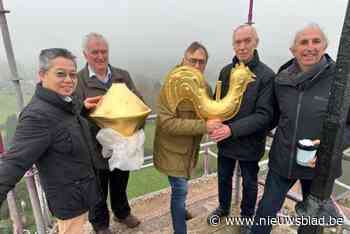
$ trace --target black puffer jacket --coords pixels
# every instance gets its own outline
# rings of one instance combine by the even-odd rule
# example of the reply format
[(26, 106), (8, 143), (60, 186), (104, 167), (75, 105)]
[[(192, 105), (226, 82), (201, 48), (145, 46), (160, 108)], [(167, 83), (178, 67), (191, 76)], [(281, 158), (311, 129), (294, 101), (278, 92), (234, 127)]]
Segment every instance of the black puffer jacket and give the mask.
[[(241, 106), (239, 111), (235, 117), (223, 123), (230, 125), (232, 136), (218, 143), (219, 157), (222, 156), (228, 157), (244, 161), (258, 161), (264, 155), (265, 149), (265, 138), (273, 116), (272, 93), (272, 85), (275, 74), (270, 68), (260, 61), (257, 51), (255, 51), (254, 57), (247, 65), (256, 76), (255, 81), (249, 84), (245, 93), (244, 94)], [(231, 69), (238, 63), (238, 59), (235, 56), (232, 63), (226, 66), (221, 70), (219, 78), (222, 82), (222, 98), (227, 94), (229, 87), (229, 80)]]
[[(320, 139), (324, 119), (326, 114), (331, 85), (335, 74), (335, 62), (326, 54), (319, 64), (315, 65), (313, 69), (306, 73), (301, 73), (294, 59), (282, 66), (281, 71), (276, 77), (274, 85), (274, 90), (277, 103), (276, 111), (278, 124), (269, 156), (269, 168), (285, 178), (312, 179), (314, 175), (314, 168), (301, 166), (296, 163), (296, 145), (298, 140), (303, 139)], [(334, 170), (334, 176), (339, 177), (341, 173), (341, 160)]]
[(47, 197), (49, 207), (53, 215), (61, 219), (68, 219), (79, 215), (85, 212), (99, 201), (100, 197), (100, 192), (98, 188), (92, 164), (92, 146), (88, 125), (86, 120), (79, 116), (75, 110), (74, 102), (65, 102), (62, 97), (38, 84), (36, 90), (35, 94), (30, 102), (24, 109), (20, 115), (18, 124), (11, 148), (0, 160), (0, 205), (6, 197), (7, 192), (14, 187), (28, 169), (34, 164), (38, 169), (42, 185)]

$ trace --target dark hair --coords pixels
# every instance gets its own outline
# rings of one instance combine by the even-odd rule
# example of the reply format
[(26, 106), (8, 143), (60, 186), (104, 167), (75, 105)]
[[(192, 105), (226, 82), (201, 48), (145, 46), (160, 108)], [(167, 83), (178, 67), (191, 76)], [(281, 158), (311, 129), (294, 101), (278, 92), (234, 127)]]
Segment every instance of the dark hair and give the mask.
[(51, 65), (51, 61), (57, 58), (58, 57), (62, 57), (71, 60), (74, 64), (76, 68), (77, 66), (76, 62), (76, 58), (69, 50), (62, 48), (47, 48), (49, 49), (45, 49), (41, 50), (39, 57), (39, 70), (44, 72), (48, 71)]
[(185, 56), (188, 53), (192, 54), (199, 49), (202, 49), (204, 51), (206, 58), (207, 61), (209, 57), (209, 55), (206, 48), (200, 43), (198, 41), (194, 41), (194, 43), (193, 41), (185, 51)]

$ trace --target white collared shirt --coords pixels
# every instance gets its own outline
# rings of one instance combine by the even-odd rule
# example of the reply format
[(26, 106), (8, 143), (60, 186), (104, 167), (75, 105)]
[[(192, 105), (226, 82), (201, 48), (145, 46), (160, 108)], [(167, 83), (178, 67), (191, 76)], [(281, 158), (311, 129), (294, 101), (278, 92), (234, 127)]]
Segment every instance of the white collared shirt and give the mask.
[(109, 66), (107, 66), (107, 73), (104, 79), (102, 80), (98, 79), (96, 74), (94, 70), (88, 65), (89, 77), (90, 78), (95, 78), (99, 80), (101, 82), (105, 84), (108, 83), (112, 76), (112, 74), (111, 70)]

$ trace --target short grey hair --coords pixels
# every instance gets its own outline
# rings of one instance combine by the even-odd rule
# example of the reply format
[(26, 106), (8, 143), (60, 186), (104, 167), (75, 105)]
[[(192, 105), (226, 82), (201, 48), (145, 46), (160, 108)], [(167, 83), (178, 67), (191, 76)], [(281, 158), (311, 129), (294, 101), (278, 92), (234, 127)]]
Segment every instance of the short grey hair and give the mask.
[(108, 42), (105, 37), (101, 34), (94, 32), (90, 32), (90, 33), (84, 36), (82, 46), (83, 51), (87, 51), (88, 47), (88, 44), (90, 40), (94, 39), (101, 40), (105, 42), (107, 46), (108, 49), (109, 47)]
[(76, 56), (68, 50), (63, 48), (47, 48), (49, 49), (45, 49), (41, 50), (39, 57), (39, 71), (45, 72), (48, 71), (51, 67), (52, 66), (51, 61), (59, 57), (65, 58), (71, 60), (74, 64), (77, 69)]
[(319, 30), (324, 40), (326, 48), (327, 48), (328, 44), (328, 39), (325, 33), (321, 27), (320, 28), (319, 24), (312, 22), (307, 24), (303, 27), (300, 29), (296, 31), (293, 42), (291, 46), (292, 49), (296, 44), (296, 43), (299, 38), (301, 33), (303, 33), (306, 29), (310, 29), (310, 28)]
[(234, 29), (233, 34), (233, 40), (234, 40), (236, 32), (241, 29), (246, 28), (250, 28), (252, 31), (254, 37), (256, 38), (256, 42), (259, 43), (259, 39), (257, 31), (255, 27), (249, 24), (245, 23), (245, 24), (240, 25)]

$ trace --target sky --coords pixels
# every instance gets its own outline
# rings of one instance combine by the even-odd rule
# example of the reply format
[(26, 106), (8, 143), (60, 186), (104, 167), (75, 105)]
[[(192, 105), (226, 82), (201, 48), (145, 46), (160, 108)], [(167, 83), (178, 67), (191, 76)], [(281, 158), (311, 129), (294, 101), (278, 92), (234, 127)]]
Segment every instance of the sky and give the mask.
[[(34, 76), (37, 65), (37, 57), (41, 49), (52, 47), (64, 47), (72, 51), (78, 58), (79, 69), (84, 65), (81, 46), (83, 36), (90, 32), (100, 32), (108, 39), (110, 46), (110, 61), (112, 65), (126, 69), (131, 73), (132, 77), (137, 77), (141, 74), (154, 80), (161, 80), (167, 72), (180, 61), (186, 47), (193, 41), (198, 40), (206, 46), (210, 55), (206, 75), (210, 81), (216, 80), (220, 70), (224, 65), (230, 62), (233, 56), (232, 43), (232, 32), (234, 28), (247, 21), (249, 0), (153, 0), (144, 1), (136, 0), (64, 0), (58, 1), (48, 0), (3, 0), (4, 7), (12, 12), (6, 15), (16, 59), (19, 66), (34, 72), (24, 72), (19, 76)], [(328, 53), (335, 59), (347, 4), (346, 0), (334, 0), (330, 1), (322, 0), (255, 0), (253, 19), (260, 38), (259, 51), (261, 59), (275, 70), (291, 57), (289, 50), (295, 32), (310, 22), (316, 22), (323, 28), (329, 39)], [(2, 43), (0, 43), (0, 60), (6, 61), (5, 51)]]

